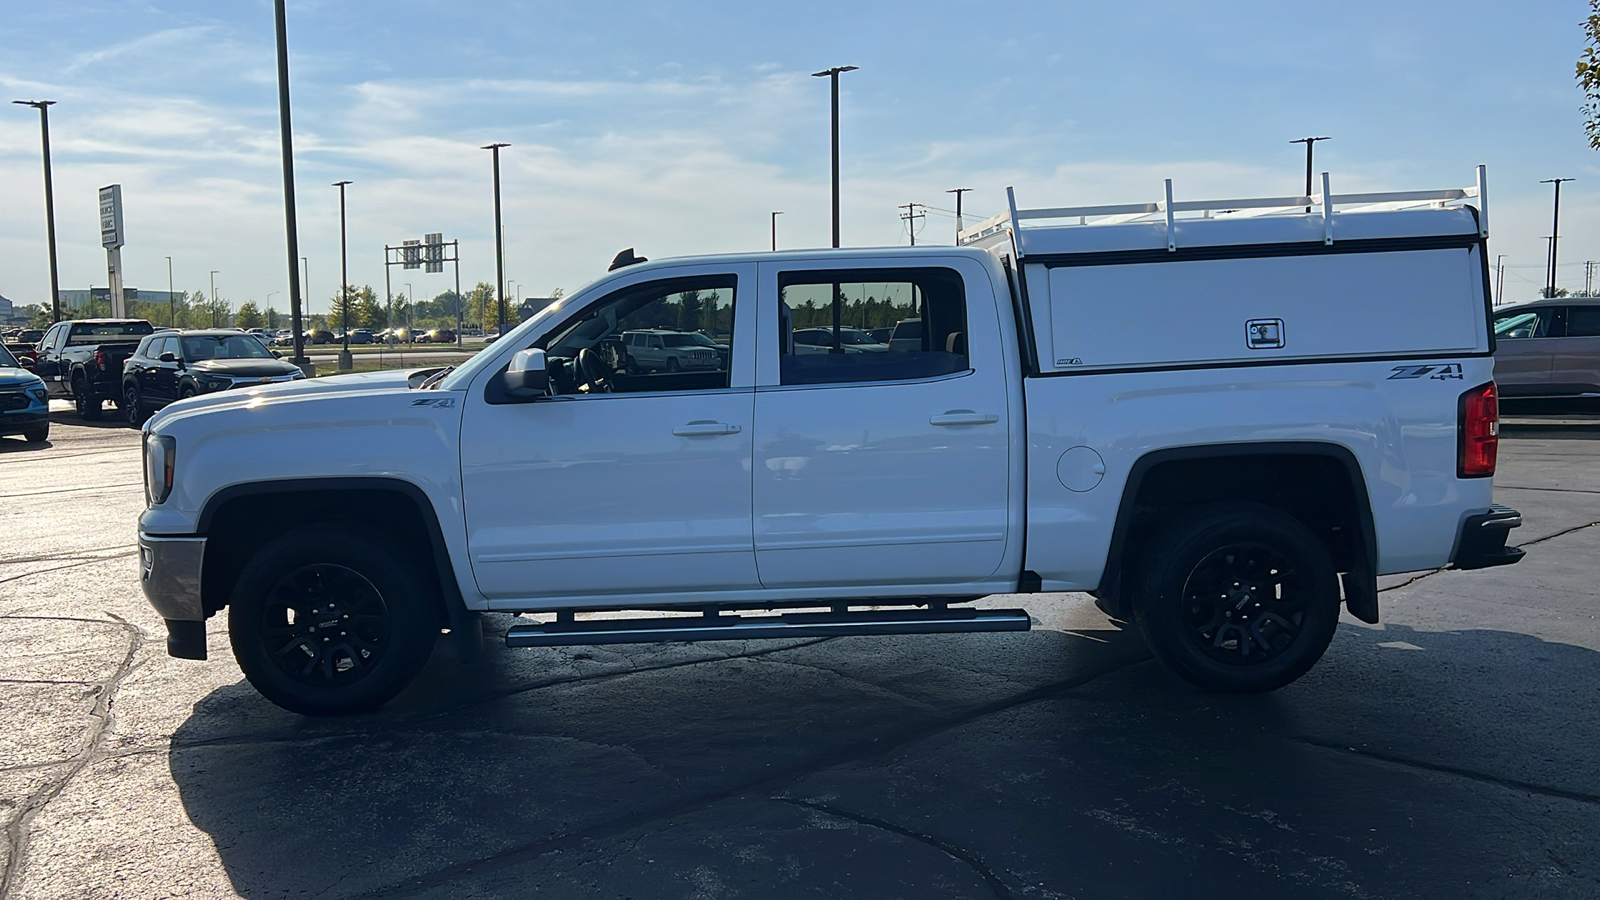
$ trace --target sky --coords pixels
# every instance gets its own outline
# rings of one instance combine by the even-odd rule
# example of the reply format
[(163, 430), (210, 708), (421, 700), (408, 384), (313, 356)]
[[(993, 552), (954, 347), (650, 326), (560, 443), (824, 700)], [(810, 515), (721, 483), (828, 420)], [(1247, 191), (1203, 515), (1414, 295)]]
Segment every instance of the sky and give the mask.
[[(349, 281), (384, 288), (383, 248), (436, 231), (461, 242), (463, 287), (495, 279), (490, 142), (500, 141), (507, 278), (522, 297), (582, 287), (628, 246), (647, 258), (766, 249), (774, 210), (780, 248), (829, 244), (828, 81), (809, 74), (836, 64), (861, 67), (841, 77), (842, 241), (851, 247), (906, 244), (900, 204), (926, 203), (917, 243), (953, 242), (952, 188), (964, 187), (969, 220), (1001, 211), (1009, 184), (1024, 207), (1157, 201), (1169, 177), (1177, 199), (1289, 195), (1303, 191), (1304, 149), (1290, 139), (1317, 134), (1316, 170), (1330, 172), (1334, 192), (1465, 187), (1488, 165), (1492, 257), (1505, 256), (1505, 300), (1532, 299), (1543, 284), (1553, 176), (1576, 178), (1562, 188), (1559, 284), (1581, 290), (1585, 260), (1600, 257), (1600, 154), (1587, 146), (1572, 69), (1583, 45), (1584, 0), (1351, 0), (1327, 4), (1268, 2), (921, 2), (808, 0), (804, 3), (289, 0), (288, 25), (299, 235), (311, 311), (325, 311), (339, 281), (339, 181), (348, 179)], [(2, 0), (0, 99), (49, 99), (61, 288), (106, 284), (95, 199), (100, 185), (122, 184), (127, 240), (122, 256), (128, 287), (166, 290), (169, 255), (177, 289), (209, 291), (212, 269), (219, 297), (287, 310), (288, 276), (271, 0)], [(23, 304), (49, 297), (38, 114), (28, 107), (0, 105), (0, 294)], [(394, 269), (395, 290), (430, 297), (453, 286), (446, 274)]]

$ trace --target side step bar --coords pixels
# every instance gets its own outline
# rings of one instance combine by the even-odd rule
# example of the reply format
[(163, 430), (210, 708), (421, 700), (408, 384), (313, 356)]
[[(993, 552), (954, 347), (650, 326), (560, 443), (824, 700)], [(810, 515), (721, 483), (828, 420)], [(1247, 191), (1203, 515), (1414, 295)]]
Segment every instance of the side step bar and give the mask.
[(937, 608), (747, 616), (707, 614), (699, 617), (606, 619), (512, 625), (506, 635), (506, 645), (512, 648), (684, 641), (735, 640), (832, 636), (1028, 631), (1032, 621), (1024, 609)]

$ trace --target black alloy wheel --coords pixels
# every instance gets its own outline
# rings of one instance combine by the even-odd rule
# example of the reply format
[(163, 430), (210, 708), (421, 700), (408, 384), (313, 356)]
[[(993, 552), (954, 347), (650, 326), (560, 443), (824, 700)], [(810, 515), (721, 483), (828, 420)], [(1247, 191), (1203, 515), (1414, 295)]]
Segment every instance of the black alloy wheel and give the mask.
[(356, 683), (381, 664), (389, 646), (389, 610), (382, 595), (361, 574), (345, 566), (331, 563), (314, 563), (286, 574), (270, 589), (261, 610), (261, 634), (269, 643), (272, 661), (291, 681), (317, 688)]
[(1152, 650), (1165, 664), (1196, 685), (1209, 690), (1242, 693), (1271, 691), (1290, 683), (1309, 670), (1324, 653), (1337, 627), (1340, 597), (1334, 562), (1317, 535), (1295, 518), (1278, 509), (1250, 502), (1208, 507), (1181, 514), (1149, 539), (1134, 593), (1135, 619)]
[(135, 428), (140, 428), (149, 416), (143, 408), (137, 387), (130, 384), (125, 388), (122, 406), (122, 411), (128, 426)]
[(241, 669), (253, 686), (276, 705), (305, 715), (339, 715), (373, 710), (394, 697), (412, 680), (428, 658), (441, 628), (440, 608), (426, 571), (388, 538), (362, 532), (347, 523), (310, 525), (270, 542), (248, 561), (235, 584), (229, 608), (229, 638)]
[(187, 399), (198, 395), (198, 390), (191, 384), (185, 384), (180, 390), (178, 395), (179, 399)]

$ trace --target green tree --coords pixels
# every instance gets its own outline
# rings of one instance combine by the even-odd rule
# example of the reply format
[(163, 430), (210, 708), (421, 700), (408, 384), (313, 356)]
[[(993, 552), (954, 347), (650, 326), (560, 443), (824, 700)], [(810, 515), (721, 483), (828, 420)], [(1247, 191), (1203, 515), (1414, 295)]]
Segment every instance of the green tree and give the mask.
[(270, 329), (277, 329), (282, 327), (282, 322), (283, 316), (273, 306), (268, 306), (264, 314), (266, 322), (266, 327)]
[(1580, 107), (1584, 117), (1585, 131), (1593, 148), (1600, 151), (1600, 0), (1590, 0), (1590, 14), (1584, 21), (1585, 47), (1576, 63), (1576, 79), (1584, 95), (1584, 104)]
[(265, 318), (257, 305), (252, 301), (247, 301), (241, 305), (238, 311), (235, 324), (241, 328), (248, 329), (265, 327)]

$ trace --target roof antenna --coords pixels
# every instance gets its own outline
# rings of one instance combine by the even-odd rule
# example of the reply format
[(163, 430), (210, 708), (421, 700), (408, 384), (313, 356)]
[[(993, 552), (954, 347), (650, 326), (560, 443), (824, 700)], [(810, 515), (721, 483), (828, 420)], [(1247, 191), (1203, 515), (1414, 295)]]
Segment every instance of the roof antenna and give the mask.
[(630, 247), (619, 252), (614, 258), (607, 271), (614, 271), (618, 269), (637, 264), (647, 262), (647, 258), (634, 255), (634, 248)]

